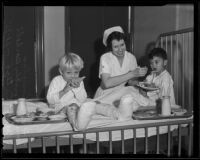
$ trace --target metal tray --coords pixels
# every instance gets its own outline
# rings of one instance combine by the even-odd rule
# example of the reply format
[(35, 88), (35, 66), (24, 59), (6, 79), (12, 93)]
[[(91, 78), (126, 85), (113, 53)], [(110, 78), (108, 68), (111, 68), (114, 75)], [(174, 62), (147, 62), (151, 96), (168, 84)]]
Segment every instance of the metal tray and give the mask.
[[(145, 110), (146, 111), (140, 111), (133, 113), (133, 114), (132, 118), (138, 120), (152, 120), (167, 119), (173, 119), (186, 118), (190, 117), (194, 114), (192, 113), (187, 112), (181, 115), (176, 115), (176, 114), (172, 112), (173, 113), (169, 116), (163, 116), (159, 114), (157, 114), (155, 110)], [(149, 112), (153, 111), (155, 112), (151, 114), (151, 113), (148, 114), (149, 111), (151, 111)]]
[(17, 125), (28, 125), (41, 124), (45, 124), (56, 123), (60, 123), (68, 121), (67, 117), (61, 120), (52, 120), (47, 117), (46, 120), (41, 120), (43, 121), (38, 120), (34, 120), (34, 118), (32, 121), (26, 122), (18, 122), (14, 121), (11, 117), (15, 116), (17, 115), (11, 114), (7, 113), (9, 114), (5, 114), (5, 118), (9, 123)]

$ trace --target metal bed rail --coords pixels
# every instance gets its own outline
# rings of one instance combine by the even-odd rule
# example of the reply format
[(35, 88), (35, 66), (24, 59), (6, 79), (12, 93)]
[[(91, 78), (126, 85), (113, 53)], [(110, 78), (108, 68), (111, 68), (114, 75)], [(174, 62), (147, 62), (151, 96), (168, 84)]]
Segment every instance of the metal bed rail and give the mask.
[(46, 153), (46, 148), (48, 147), (46, 144), (46, 140), (47, 142), (49, 137), (55, 137), (55, 143), (56, 153), (61, 153), (60, 150), (60, 145), (58, 140), (59, 136), (61, 136), (68, 135), (70, 143), (69, 144), (70, 148), (70, 152), (68, 153), (74, 153), (74, 145), (73, 143), (75, 138), (72, 136), (78, 134), (82, 134), (83, 136), (83, 143), (80, 145), (83, 145), (83, 153), (88, 153), (87, 148), (87, 139), (86, 137), (88, 133), (95, 133), (96, 135), (96, 141), (93, 143), (96, 143), (96, 154), (100, 154), (100, 143), (99, 134), (102, 132), (108, 132), (109, 134), (109, 154), (112, 154), (113, 147), (112, 134), (113, 131), (120, 131), (121, 133), (121, 153), (124, 154), (126, 153), (125, 143), (125, 139), (124, 134), (125, 130), (133, 129), (133, 147), (134, 145), (132, 152), (133, 154), (137, 154), (136, 149), (137, 149), (136, 140), (137, 142), (136, 131), (137, 129), (144, 128), (145, 132), (145, 145), (144, 143), (145, 149), (145, 154), (149, 154), (149, 148), (148, 139), (151, 137), (148, 137), (148, 128), (152, 127), (156, 127), (156, 154), (160, 154), (160, 138), (159, 127), (163, 126), (167, 126), (168, 129), (167, 134), (167, 151), (166, 155), (170, 157), (172, 154), (173, 149), (170, 147), (174, 147), (172, 145), (172, 131), (170, 131), (170, 127), (173, 125), (178, 125), (178, 131), (176, 136), (178, 140), (178, 151), (177, 156), (181, 156), (182, 155), (181, 151), (182, 145), (182, 135), (183, 137), (182, 129), (181, 125), (186, 124), (187, 131), (186, 136), (188, 146), (187, 151), (188, 151), (187, 155), (190, 157), (192, 156), (192, 152), (193, 148), (192, 147), (193, 143), (192, 138), (193, 140), (193, 119), (190, 119), (186, 120), (176, 120), (168, 122), (161, 122), (145, 124), (141, 124), (124, 126), (112, 127), (96, 128), (88, 129), (84, 131), (70, 131), (39, 133), (30, 134), (10, 135), (5, 135), (2, 140), (12, 140), (13, 142), (12, 149), (12, 153), (17, 153), (18, 149), (16, 144), (16, 140), (19, 139), (27, 138), (28, 140), (27, 146), (26, 148), (28, 153), (32, 153), (31, 138), (39, 138), (41, 139), (41, 143), (42, 153)]
[(193, 28), (188, 28), (180, 30), (160, 34), (158, 38), (156, 43), (156, 47), (160, 47), (166, 50), (166, 51), (168, 55), (168, 63), (167, 67), (174, 81), (174, 85), (175, 97), (176, 100), (178, 105), (186, 107), (189, 111), (193, 111), (192, 105), (193, 107), (193, 77), (194, 71), (193, 67), (194, 47), (194, 37)]

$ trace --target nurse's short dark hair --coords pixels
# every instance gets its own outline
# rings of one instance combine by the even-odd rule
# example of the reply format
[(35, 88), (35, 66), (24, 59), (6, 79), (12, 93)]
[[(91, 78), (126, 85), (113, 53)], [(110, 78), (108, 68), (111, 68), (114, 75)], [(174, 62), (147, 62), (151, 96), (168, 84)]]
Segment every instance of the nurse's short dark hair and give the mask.
[(108, 36), (107, 41), (107, 48), (110, 50), (112, 50), (112, 40), (118, 40), (119, 41), (123, 39), (125, 42), (126, 44), (126, 38), (124, 34), (124, 33), (119, 32), (115, 31), (116, 32), (113, 32)]
[(153, 57), (159, 57), (163, 59), (163, 60), (167, 60), (167, 54), (165, 50), (161, 48), (153, 48), (150, 52), (148, 56), (149, 59), (153, 59)]

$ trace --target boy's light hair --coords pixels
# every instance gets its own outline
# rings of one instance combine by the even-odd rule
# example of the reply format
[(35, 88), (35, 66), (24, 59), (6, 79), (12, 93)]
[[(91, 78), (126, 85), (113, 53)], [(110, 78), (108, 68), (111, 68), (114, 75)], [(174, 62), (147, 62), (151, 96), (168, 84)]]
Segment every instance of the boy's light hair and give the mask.
[(74, 53), (70, 53), (63, 55), (59, 60), (59, 68), (62, 72), (67, 69), (72, 68), (74, 68), (80, 71), (83, 67), (84, 63), (81, 57), (78, 55)]

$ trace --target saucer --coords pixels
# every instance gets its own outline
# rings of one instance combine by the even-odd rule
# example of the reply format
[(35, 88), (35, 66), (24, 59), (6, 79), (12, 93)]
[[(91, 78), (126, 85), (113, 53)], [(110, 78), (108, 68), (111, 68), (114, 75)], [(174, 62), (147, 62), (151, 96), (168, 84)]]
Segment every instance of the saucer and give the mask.
[(180, 116), (186, 113), (188, 111), (185, 109), (180, 109), (182, 108), (178, 109), (172, 109), (175, 114), (175, 115)]

